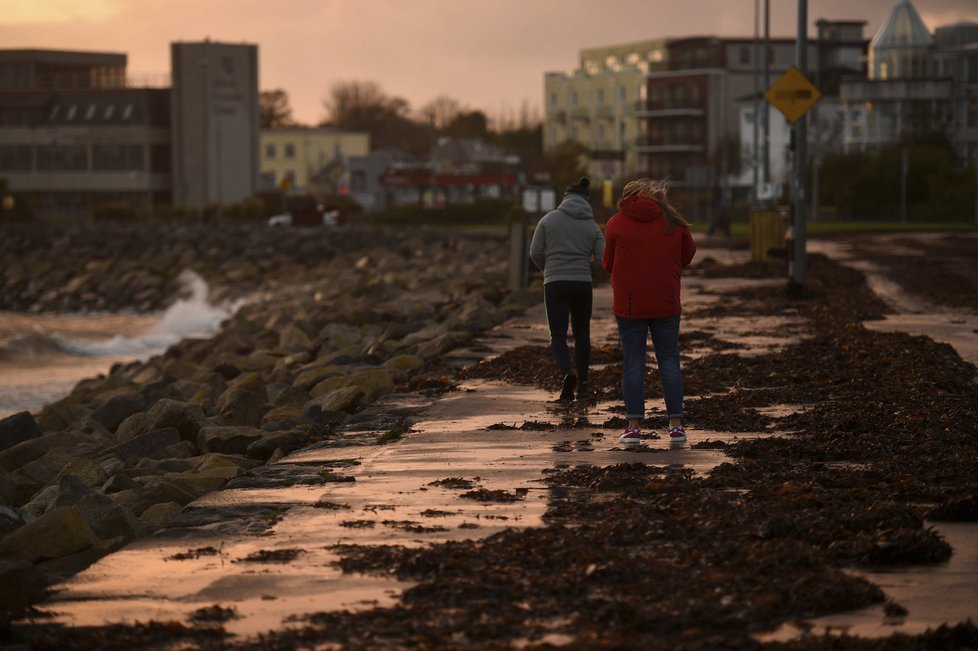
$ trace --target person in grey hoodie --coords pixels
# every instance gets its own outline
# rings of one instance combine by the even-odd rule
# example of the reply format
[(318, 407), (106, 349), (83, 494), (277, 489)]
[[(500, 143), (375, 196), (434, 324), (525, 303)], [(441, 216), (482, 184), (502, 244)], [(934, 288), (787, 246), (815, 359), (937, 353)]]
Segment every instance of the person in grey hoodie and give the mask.
[[(576, 394), (579, 399), (589, 396), (588, 375), (590, 356), (590, 321), (592, 310), (592, 259), (602, 260), (606, 239), (595, 221), (589, 198), (590, 178), (582, 177), (577, 183), (566, 188), (564, 198), (558, 207), (541, 218), (535, 229), (530, 248), (530, 257), (534, 264), (543, 271), (545, 304), (553, 356), (564, 376), (559, 400), (572, 401)], [(572, 369), (567, 340), (568, 318), (572, 329), (575, 345), (575, 363)]]

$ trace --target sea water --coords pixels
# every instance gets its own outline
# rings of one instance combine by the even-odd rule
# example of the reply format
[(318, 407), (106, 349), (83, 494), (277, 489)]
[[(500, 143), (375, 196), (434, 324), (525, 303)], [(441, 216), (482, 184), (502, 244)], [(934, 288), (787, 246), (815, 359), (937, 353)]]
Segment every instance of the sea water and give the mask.
[(46, 315), (0, 312), (0, 418), (25, 410), (37, 412), (44, 404), (66, 397), (80, 380), (106, 373), (115, 363), (147, 359), (186, 337), (211, 336), (240, 305), (218, 306), (208, 302), (209, 289), (202, 277), (190, 270), (185, 270), (180, 277), (184, 287), (182, 297), (161, 313), (153, 315), (98, 313)]

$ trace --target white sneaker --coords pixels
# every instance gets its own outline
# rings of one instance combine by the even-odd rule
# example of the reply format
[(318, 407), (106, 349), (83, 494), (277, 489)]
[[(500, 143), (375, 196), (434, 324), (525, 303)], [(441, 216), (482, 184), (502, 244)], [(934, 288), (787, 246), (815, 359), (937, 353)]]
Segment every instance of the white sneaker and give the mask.
[(687, 441), (687, 438), (684, 427), (681, 425), (669, 429), (669, 434), (670, 442), (675, 443), (683, 443)]
[(619, 443), (627, 445), (638, 445), (641, 441), (641, 432), (639, 428), (628, 428), (619, 436)]

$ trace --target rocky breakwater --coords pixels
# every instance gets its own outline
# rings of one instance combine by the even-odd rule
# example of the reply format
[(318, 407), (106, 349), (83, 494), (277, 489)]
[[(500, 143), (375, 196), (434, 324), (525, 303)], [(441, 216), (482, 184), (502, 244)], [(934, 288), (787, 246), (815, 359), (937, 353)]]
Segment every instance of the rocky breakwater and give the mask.
[(331, 244), (312, 267), (278, 275), (261, 269), (289, 270), (297, 265), (289, 253), (257, 265), (254, 299), (225, 322), (217, 335), (208, 339), (186, 339), (147, 361), (114, 366), (109, 374), (80, 382), (70, 395), (35, 414), (23, 412), (0, 421), (0, 575), (0, 608), (19, 608), (39, 597), (51, 581), (64, 578), (127, 542), (167, 526), (198, 497), (232, 482), (247, 486), (249, 476), (293, 450), (335, 437), (344, 420), (409, 380), (437, 373), (439, 356), (524, 307), (533, 296), (505, 291), (505, 241), (495, 238), (434, 233), (376, 231), (354, 234)]
[(341, 233), (324, 229), (271, 229), (256, 225), (183, 223), (98, 224), (81, 222), (73, 223), (20, 223), (0, 224), (0, 310), (21, 312), (158, 311), (175, 301), (181, 289), (180, 272), (188, 268), (202, 277), (213, 290), (212, 299), (220, 301), (250, 293), (260, 287), (272, 287), (318, 277), (322, 263), (331, 259), (339, 252), (359, 250), (371, 246), (376, 234), (366, 229), (344, 229)]

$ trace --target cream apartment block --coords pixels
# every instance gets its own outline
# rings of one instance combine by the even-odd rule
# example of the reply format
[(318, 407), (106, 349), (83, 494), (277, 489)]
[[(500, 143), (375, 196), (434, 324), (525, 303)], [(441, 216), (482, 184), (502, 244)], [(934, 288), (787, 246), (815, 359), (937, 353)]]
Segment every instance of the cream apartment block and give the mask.
[(370, 150), (369, 134), (362, 132), (352, 132), (326, 128), (295, 127), (291, 128), (263, 129), (260, 135), (261, 158), (260, 163), (262, 189), (268, 190), (278, 187), (299, 194), (322, 194), (345, 193), (350, 186), (349, 161), (350, 156), (366, 156)]
[(648, 74), (666, 68), (666, 39), (655, 39), (611, 46), (580, 50), (579, 67), (569, 73), (553, 72), (545, 74), (545, 120), (543, 134), (544, 150), (548, 151), (568, 140), (576, 141), (587, 147), (587, 172), (595, 179), (613, 179), (636, 173), (645, 165), (635, 147), (645, 130)]

